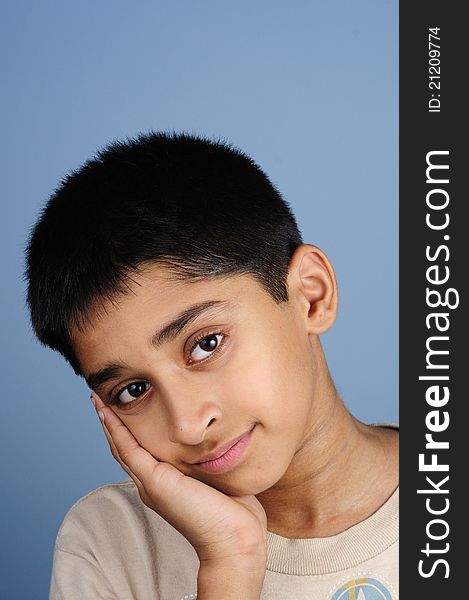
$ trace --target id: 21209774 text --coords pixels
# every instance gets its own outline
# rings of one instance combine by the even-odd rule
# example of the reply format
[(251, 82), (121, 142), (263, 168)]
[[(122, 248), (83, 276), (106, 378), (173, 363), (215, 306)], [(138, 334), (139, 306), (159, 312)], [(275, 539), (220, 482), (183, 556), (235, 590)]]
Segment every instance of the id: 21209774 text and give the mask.
[(428, 102), (428, 111), (432, 113), (439, 113), (441, 109), (441, 96), (440, 92), (441, 88), (441, 70), (440, 66), (441, 60), (441, 41), (439, 33), (441, 28), (438, 27), (428, 28), (428, 73), (429, 81), (428, 86), (431, 93), (431, 96)]

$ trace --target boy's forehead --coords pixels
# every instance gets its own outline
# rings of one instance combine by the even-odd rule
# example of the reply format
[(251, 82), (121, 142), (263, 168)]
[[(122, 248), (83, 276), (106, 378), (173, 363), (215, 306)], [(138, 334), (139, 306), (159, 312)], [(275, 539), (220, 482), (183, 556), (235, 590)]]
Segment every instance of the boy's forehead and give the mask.
[(234, 302), (240, 299), (239, 291), (243, 290), (243, 297), (247, 300), (249, 296), (268, 295), (264, 289), (251, 274), (242, 273), (228, 274), (196, 278), (185, 278), (180, 274), (160, 265), (151, 265), (142, 270), (138, 277), (134, 278), (130, 287), (135, 297), (140, 297), (144, 301), (148, 295), (153, 301), (156, 297), (161, 304), (167, 303), (170, 308), (174, 303), (179, 304), (181, 300), (187, 302), (196, 299), (210, 300), (222, 295), (227, 299), (232, 298)]
[(234, 274), (198, 279), (184, 279), (176, 277), (166, 269), (159, 266), (150, 266), (130, 278), (126, 285), (127, 291), (119, 296), (97, 302), (94, 307), (90, 316), (90, 325), (80, 332), (76, 328), (72, 328), (72, 338), (75, 343), (97, 341), (107, 331), (126, 324), (137, 323), (151, 314), (152, 324), (164, 326), (179, 318), (184, 320), (184, 313), (199, 312), (209, 308), (213, 312), (224, 310), (235, 311), (242, 306), (253, 309), (268, 302), (274, 304), (271, 297), (251, 274)]

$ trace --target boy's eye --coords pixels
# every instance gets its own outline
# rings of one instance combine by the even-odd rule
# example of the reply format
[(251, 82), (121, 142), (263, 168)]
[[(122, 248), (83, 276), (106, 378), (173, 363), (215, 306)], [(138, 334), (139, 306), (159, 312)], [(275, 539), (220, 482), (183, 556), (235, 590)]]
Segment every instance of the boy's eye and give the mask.
[(143, 381), (138, 381), (130, 384), (115, 396), (115, 402), (119, 405), (131, 404), (134, 400), (143, 394), (148, 390), (150, 385), (149, 382)]
[(190, 357), (192, 362), (199, 362), (203, 360), (212, 354), (218, 347), (220, 343), (221, 339), (223, 339), (224, 335), (220, 333), (216, 333), (212, 334), (206, 335), (203, 338), (196, 340), (191, 350)]

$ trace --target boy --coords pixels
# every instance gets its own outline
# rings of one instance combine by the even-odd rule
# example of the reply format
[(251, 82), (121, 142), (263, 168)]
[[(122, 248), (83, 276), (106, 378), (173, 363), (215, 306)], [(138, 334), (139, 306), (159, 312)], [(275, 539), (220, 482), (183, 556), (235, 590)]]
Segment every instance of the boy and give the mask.
[(87, 382), (113, 455), (130, 477), (120, 483), (103, 486), (83, 497), (68, 512), (57, 535), (50, 593), (51, 600), (97, 598), (179, 600), (183, 598), (235, 600), (274, 599), (396, 599), (398, 543), (398, 433), (395, 427), (363, 425), (347, 411), (331, 380), (318, 336), (332, 326), (337, 314), (337, 285), (332, 267), (321, 249), (304, 243), (288, 205), (254, 161), (228, 144), (182, 134), (153, 133), (111, 145), (60, 184), (34, 228), (27, 252), (28, 301), (33, 328), (41, 342), (59, 351)]

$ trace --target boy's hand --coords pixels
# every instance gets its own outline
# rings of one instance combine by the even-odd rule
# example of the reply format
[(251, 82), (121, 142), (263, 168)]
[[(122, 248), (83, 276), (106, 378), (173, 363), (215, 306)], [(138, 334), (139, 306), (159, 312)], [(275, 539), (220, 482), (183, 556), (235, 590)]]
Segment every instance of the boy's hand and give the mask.
[(255, 496), (229, 496), (196, 479), (185, 475), (169, 463), (161, 462), (141, 446), (119, 417), (93, 393), (92, 400), (96, 407), (104, 416), (103, 428), (113, 456), (136, 484), (141, 500), (180, 532), (189, 541), (196, 551), (202, 566), (235, 563), (239, 560), (250, 563), (254, 579), (264, 578), (267, 555), (267, 519), (264, 509)]

